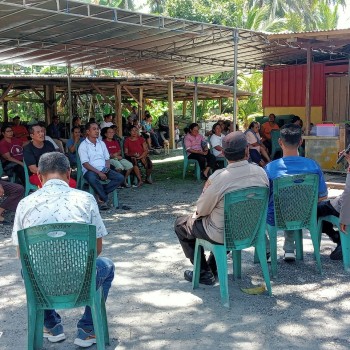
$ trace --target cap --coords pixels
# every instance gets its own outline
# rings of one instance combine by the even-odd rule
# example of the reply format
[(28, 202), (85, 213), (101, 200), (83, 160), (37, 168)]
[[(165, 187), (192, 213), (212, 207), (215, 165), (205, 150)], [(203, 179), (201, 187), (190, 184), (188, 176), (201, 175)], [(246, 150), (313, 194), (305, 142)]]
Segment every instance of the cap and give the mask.
[(222, 143), (224, 151), (225, 157), (229, 160), (238, 160), (236, 157), (242, 153), (246, 148), (248, 144), (246, 137), (244, 133), (240, 131), (236, 131), (228, 134), (224, 137)]

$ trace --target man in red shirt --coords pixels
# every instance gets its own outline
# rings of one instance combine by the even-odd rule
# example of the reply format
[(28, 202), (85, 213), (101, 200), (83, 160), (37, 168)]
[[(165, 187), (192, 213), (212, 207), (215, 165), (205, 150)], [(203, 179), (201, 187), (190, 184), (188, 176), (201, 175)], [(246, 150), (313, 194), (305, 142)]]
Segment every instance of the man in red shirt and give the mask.
[(24, 142), (27, 142), (27, 144), (29, 139), (29, 135), (28, 131), (25, 126), (21, 125), (20, 124), (20, 118), (19, 116), (15, 116), (13, 119), (14, 126), (13, 124), (12, 128), (14, 135), (14, 137), (20, 139)]

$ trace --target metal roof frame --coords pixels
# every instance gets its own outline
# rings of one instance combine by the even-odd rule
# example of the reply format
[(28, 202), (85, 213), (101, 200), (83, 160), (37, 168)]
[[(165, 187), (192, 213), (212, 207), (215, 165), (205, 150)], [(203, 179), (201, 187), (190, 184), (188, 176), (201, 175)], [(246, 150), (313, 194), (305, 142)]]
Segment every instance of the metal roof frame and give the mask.
[(301, 63), (306, 62), (306, 50), (308, 45), (312, 45), (313, 60), (343, 59), (350, 56), (350, 30), (283, 34), (267, 34), (253, 31), (135, 12), (68, 0), (0, 0), (0, 63), (80, 66), (98, 69), (104, 68), (130, 71), (136, 74), (150, 74), (161, 77), (178, 77), (207, 75), (234, 70), (234, 35), (238, 34), (237, 53), (237, 69), (257, 69), (267, 65)]

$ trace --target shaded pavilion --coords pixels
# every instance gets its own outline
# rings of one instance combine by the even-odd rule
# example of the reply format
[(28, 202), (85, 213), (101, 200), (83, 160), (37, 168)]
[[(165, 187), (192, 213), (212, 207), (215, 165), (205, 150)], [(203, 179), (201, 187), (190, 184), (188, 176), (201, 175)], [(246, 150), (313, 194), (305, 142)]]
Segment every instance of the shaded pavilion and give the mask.
[[(312, 61), (349, 59), (349, 33), (343, 32), (336, 38), (329, 33), (325, 35), (325, 45), (320, 45), (319, 38), (306, 35), (301, 39), (297, 35), (281, 37), (253, 31), (197, 22), (139, 13), (67, 0), (1, 0), (0, 5), (0, 62), (18, 64), (63, 65), (68, 66), (67, 91), (71, 91), (70, 67), (77, 67), (98, 69), (105, 68), (130, 71), (136, 74), (151, 74), (167, 81), (168, 96), (173, 94), (175, 80), (189, 76), (199, 76), (233, 70), (233, 79), (234, 123), (236, 118), (237, 76), (238, 69), (257, 69), (275, 65), (297, 64), (303, 61), (307, 63), (308, 76), (305, 87), (306, 116), (310, 121), (310, 89)], [(121, 86), (117, 84), (115, 95), (115, 110), (118, 118), (121, 123)], [(173, 144), (173, 105), (169, 102), (170, 136)], [(3, 96), (10, 86), (3, 87)]]

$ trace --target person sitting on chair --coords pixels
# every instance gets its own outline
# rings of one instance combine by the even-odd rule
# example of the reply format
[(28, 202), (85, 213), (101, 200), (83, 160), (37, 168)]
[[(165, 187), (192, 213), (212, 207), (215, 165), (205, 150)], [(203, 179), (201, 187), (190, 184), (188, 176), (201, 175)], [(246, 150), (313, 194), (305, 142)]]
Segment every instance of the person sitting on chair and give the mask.
[[(38, 176), (43, 187), (20, 201), (16, 212), (12, 234), (12, 240), (18, 251), (18, 242), (17, 231), (38, 225), (54, 223), (84, 223), (96, 226), (96, 247), (98, 256), (102, 253), (102, 238), (108, 234), (101, 217), (94, 197), (90, 194), (83, 191), (72, 189), (68, 186), (71, 172), (69, 161), (62, 153), (56, 152), (43, 154), (39, 160), (38, 169)], [(86, 306), (84, 314), (77, 324), (77, 336), (73, 344), (83, 347), (87, 347), (96, 343), (93, 321), (90, 307)], [(109, 258), (97, 257), (96, 262), (96, 289), (102, 287), (104, 297), (106, 300), (114, 277), (114, 264)], [(66, 339), (61, 321), (61, 316), (54, 310), (44, 310), (44, 338), (53, 343)], [(64, 257), (52, 255), (49, 259), (63, 259)]]
[[(265, 169), (270, 182), (270, 195), (267, 218), (267, 223), (272, 226), (275, 226), (274, 215), (273, 188), (272, 184), (274, 180), (282, 176), (302, 174), (317, 174), (319, 178), (319, 191), (318, 196), (320, 201), (327, 198), (328, 193), (322, 170), (316, 161), (299, 156), (298, 149), (302, 142), (302, 134), (301, 129), (299, 126), (292, 124), (287, 124), (281, 127), (281, 130), (279, 142), (283, 152), (283, 157), (279, 159), (272, 161), (266, 165)], [(295, 250), (294, 231), (285, 231), (284, 234), (285, 240), (283, 248), (285, 252), (284, 257), (284, 261), (295, 261)]]
[(271, 113), (269, 116), (269, 121), (266, 122), (261, 125), (260, 133), (262, 137), (263, 144), (265, 145), (271, 155), (272, 144), (271, 141), (271, 131), (274, 130), (279, 130), (279, 127), (276, 122), (275, 124), (275, 118), (276, 120), (275, 114)]
[[(249, 150), (247, 141), (245, 135), (239, 131), (228, 134), (223, 140), (223, 144), (224, 154), (228, 162), (227, 168), (218, 170), (210, 176), (204, 187), (203, 191), (198, 200), (196, 206), (196, 211), (193, 215), (178, 217), (175, 223), (175, 232), (179, 240), (185, 255), (193, 265), (196, 238), (204, 239), (215, 244), (223, 244), (224, 240), (224, 195), (233, 191), (254, 186), (269, 187), (269, 182), (264, 170), (254, 164), (248, 163)], [(213, 253), (206, 261), (203, 249), (201, 249), (201, 270), (199, 283), (210, 285), (215, 284), (216, 264)], [(184, 278), (188, 281), (192, 281), (193, 271), (187, 270), (184, 273)]]
[(210, 169), (215, 169), (216, 165), (216, 160), (215, 156), (210, 153), (207, 146), (207, 142), (201, 134), (199, 134), (199, 126), (196, 122), (189, 125), (189, 132), (184, 139), (184, 145), (189, 159), (194, 159), (198, 161), (201, 171), (201, 175), (202, 179), (207, 180), (209, 173)]
[[(347, 170), (346, 183), (344, 191), (341, 195), (329, 200), (322, 201), (318, 203), (317, 210), (317, 214), (318, 218), (321, 216), (326, 216), (331, 215), (339, 217), (340, 227), (341, 231), (345, 233), (348, 225), (350, 224), (350, 155), (343, 152), (345, 157), (349, 165)], [(322, 232), (327, 234), (333, 242), (337, 244), (337, 246), (334, 251), (330, 255), (330, 260), (342, 260), (343, 258), (342, 250), (341, 246), (340, 233), (334, 229), (333, 224), (327, 221), (323, 221)]]
[[(31, 174), (29, 178), (30, 183), (39, 187), (41, 187), (41, 183), (38, 176), (37, 172), (38, 168), (38, 164), (41, 156), (46, 153), (55, 152), (55, 149), (51, 142), (45, 140), (45, 134), (43, 128), (38, 124), (31, 126), (29, 130), (30, 136), (32, 140), (29, 144), (24, 147), (23, 152), (23, 159)], [(76, 181), (70, 177), (69, 182), (70, 187), (76, 188)]]
[(5, 220), (4, 215), (5, 211), (10, 211), (15, 212), (19, 202), (23, 198), (24, 192), (24, 187), (19, 184), (6, 181), (0, 179), (0, 198), (6, 197), (5, 198), (0, 205), (0, 225), (10, 225), (12, 222)]
[(259, 132), (259, 123), (254, 121), (252, 121), (245, 133), (247, 140), (249, 144), (249, 149), (250, 157), (251, 161), (263, 167), (264, 166), (266, 165), (266, 162), (270, 162), (271, 160), (269, 156), (266, 148), (262, 142), (261, 139)]
[[(78, 149), (79, 158), (81, 162), (83, 175), (86, 180), (92, 187), (96, 193), (98, 202), (101, 210), (106, 210), (109, 208), (107, 204), (108, 200), (108, 194), (112, 192), (124, 183), (124, 176), (110, 168), (110, 156), (105, 143), (98, 139), (99, 135), (99, 128), (96, 122), (88, 123), (85, 126), (87, 135), (86, 140), (82, 141)], [(101, 180), (107, 182), (101, 184)]]

